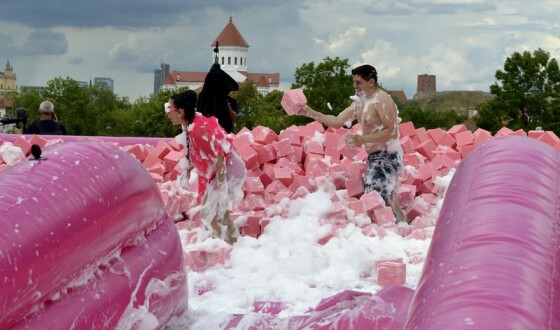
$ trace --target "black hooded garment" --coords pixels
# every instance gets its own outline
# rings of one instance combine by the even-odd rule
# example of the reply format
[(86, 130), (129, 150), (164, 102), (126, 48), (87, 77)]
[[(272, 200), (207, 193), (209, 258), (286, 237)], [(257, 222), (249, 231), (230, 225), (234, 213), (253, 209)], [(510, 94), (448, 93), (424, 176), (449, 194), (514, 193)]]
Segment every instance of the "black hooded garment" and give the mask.
[(225, 131), (229, 133), (233, 132), (233, 123), (228, 106), (228, 100), (231, 104), (230, 92), (239, 90), (239, 85), (233, 78), (223, 71), (218, 63), (214, 63), (206, 76), (202, 90), (199, 95), (198, 98), (197, 110), (207, 117), (214, 116), (217, 118), (219, 123)]

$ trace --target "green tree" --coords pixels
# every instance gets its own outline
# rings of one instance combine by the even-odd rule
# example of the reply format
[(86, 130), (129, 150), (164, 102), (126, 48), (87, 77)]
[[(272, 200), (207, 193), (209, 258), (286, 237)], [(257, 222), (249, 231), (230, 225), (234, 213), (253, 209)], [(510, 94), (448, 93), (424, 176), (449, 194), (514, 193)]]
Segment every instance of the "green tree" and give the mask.
[[(516, 52), (506, 59), (503, 70), (497, 70), (495, 76), (497, 81), (490, 86), (490, 92), (497, 96), (480, 106), (476, 122), (479, 127), (495, 132), (504, 126), (514, 130), (522, 128), (526, 130), (533, 129), (541, 124), (541, 114), (543, 118), (543, 129), (548, 130), (557, 126), (556, 122), (559, 116), (557, 113), (560, 109), (553, 106), (558, 104), (556, 100), (560, 92), (560, 73), (557, 60), (550, 57), (549, 53), (539, 48), (532, 53), (526, 50), (522, 53)], [(534, 93), (527, 92), (534, 86), (538, 92)]]
[(40, 94), (38, 90), (32, 89), (26, 89), (20, 93), (13, 95), (14, 103), (14, 109), (23, 108), (27, 110), (28, 116), (27, 124), (39, 119), (38, 118), (38, 109), (41, 102), (43, 101)]
[(77, 81), (68, 77), (67, 78), (57, 77), (47, 82), (47, 84), (41, 95), (43, 100), (48, 100), (52, 101), (55, 107), (55, 111), (61, 123), (65, 125), (68, 134), (75, 135), (91, 135), (93, 132), (90, 126), (95, 126), (96, 119), (94, 114), (85, 110), (89, 104), (88, 89), (80, 87)]
[[(343, 110), (350, 105), (351, 101), (348, 97), (354, 94), (352, 76), (347, 72), (349, 68), (348, 59), (341, 59), (337, 57), (333, 59), (326, 57), (322, 62), (316, 65), (314, 62), (306, 63), (296, 69), (294, 77), (295, 81), (291, 88), (303, 88), (305, 94), (308, 100), (309, 106), (323, 113), (337, 115)], [(331, 103), (332, 111), (327, 107), (327, 103)]]
[(258, 91), (255, 83), (249, 80), (247, 80), (240, 85), (239, 91), (232, 93), (232, 97), (235, 98), (238, 104), (238, 108), (239, 112), (234, 123), (234, 129), (236, 132), (245, 127), (251, 130), (252, 129), (261, 123), (256, 123), (258, 115), (258, 107), (259, 99), (263, 96)]
[(404, 123), (409, 121), (413, 122), (415, 127), (423, 127), (427, 129), (440, 128), (448, 129), (457, 124), (464, 122), (469, 117), (465, 114), (460, 114), (453, 110), (435, 111), (437, 110), (422, 110), (421, 108), (414, 106), (410, 106), (404, 105), (398, 114)]

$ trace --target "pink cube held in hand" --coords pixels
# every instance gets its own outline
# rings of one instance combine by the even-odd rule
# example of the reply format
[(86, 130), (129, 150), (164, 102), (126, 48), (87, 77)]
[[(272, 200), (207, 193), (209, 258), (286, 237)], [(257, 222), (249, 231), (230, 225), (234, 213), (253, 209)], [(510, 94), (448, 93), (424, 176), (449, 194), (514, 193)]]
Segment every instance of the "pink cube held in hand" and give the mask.
[(285, 92), (281, 101), (281, 104), (287, 114), (291, 115), (298, 114), (301, 110), (307, 103), (307, 100), (301, 88), (296, 89), (292, 89)]

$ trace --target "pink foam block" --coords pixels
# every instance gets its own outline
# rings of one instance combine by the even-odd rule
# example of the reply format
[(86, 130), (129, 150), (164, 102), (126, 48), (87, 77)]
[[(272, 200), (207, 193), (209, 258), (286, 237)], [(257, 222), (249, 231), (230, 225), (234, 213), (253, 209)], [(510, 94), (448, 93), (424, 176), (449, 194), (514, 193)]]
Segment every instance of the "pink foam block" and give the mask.
[(427, 132), (433, 142), (436, 142), (439, 137), (444, 133), (444, 130), (440, 128), (433, 128), (435, 129), (431, 129), (427, 130)]
[(313, 178), (321, 176), (328, 174), (329, 167), (320, 157), (314, 158), (309, 156), (305, 163), (305, 172), (308, 177), (312, 177)]
[(163, 162), (163, 164), (165, 168), (165, 172), (171, 172), (177, 165), (182, 158), (185, 157), (185, 153), (182, 151), (178, 151), (172, 150), (164, 157)]
[(128, 146), (124, 146), (123, 148), (129, 153), (135, 156), (135, 158), (139, 160), (140, 162), (144, 161), (145, 158), (144, 149), (141, 144), (134, 144), (136, 145)]
[(454, 136), (458, 146), (470, 145), (474, 143), (474, 139), (473, 135), (471, 131), (465, 130), (465, 131), (457, 133)]
[(261, 226), (260, 223), (260, 219), (262, 218), (262, 214), (258, 213), (254, 213), (252, 214), (248, 214), (246, 223), (240, 228), (240, 233), (243, 235), (251, 236), (257, 238), (262, 232)]
[(408, 136), (415, 136), (416, 134), (415, 128), (413, 122), (405, 122), (398, 125), (399, 133), (399, 134), (401, 137)]
[(238, 208), (243, 211), (255, 211), (264, 210), (266, 207), (266, 203), (263, 195), (251, 194), (247, 196), (238, 204)]
[(221, 248), (209, 251), (201, 250), (193, 250), (185, 251), (185, 255), (184, 259), (186, 264), (191, 270), (199, 272), (215, 266), (219, 264), (225, 264), (229, 258), (231, 250), (230, 248)]
[(273, 171), (274, 175), (273, 179), (281, 182), (287, 187), (289, 187), (292, 183), (293, 179), (292, 178), (292, 172), (289, 168), (283, 167), (275, 166)]
[(296, 125), (292, 127), (290, 129), (290, 127), (280, 132), (278, 136), (278, 141), (281, 141), (286, 139), (289, 140), (290, 144), (296, 146), (301, 146), (301, 141), (299, 133), (299, 129)]
[(411, 136), (405, 136), (401, 138), (400, 139), (400, 143), (404, 153), (406, 154), (411, 153), (415, 152), (414, 151), (415, 146), (410, 137)]
[(258, 160), (259, 156), (258, 154), (251, 145), (246, 145), (236, 150), (237, 151), (239, 155), (243, 160), (247, 169), (255, 169), (259, 167), (259, 164)]
[(271, 129), (267, 127), (261, 126), (256, 126), (252, 131), (252, 133), (254, 137), (254, 141), (261, 144), (266, 145), (278, 141), (278, 137), (276, 133)]
[(293, 89), (284, 92), (281, 102), (282, 107), (283, 107), (287, 114), (292, 115), (298, 114), (301, 110), (307, 103), (307, 100), (301, 88)]
[(416, 128), (415, 131), (416, 135), (418, 138), (419, 142), (422, 142), (428, 139), (430, 139), (430, 137), (427, 131), (424, 127), (420, 127), (422, 128)]
[(353, 178), (349, 178), (346, 182), (346, 188), (349, 196), (354, 197), (358, 197), (362, 195), (364, 191), (363, 183), (361, 177), (355, 177)]
[(400, 184), (398, 188), (398, 199), (401, 206), (406, 207), (413, 200), (416, 195), (417, 186), (412, 184)]
[(302, 127), (300, 127), (300, 131), (302, 131), (303, 135), (301, 136), (310, 136), (310, 137), (314, 136), (316, 132), (320, 133), (324, 133), (325, 131), (324, 125), (317, 121), (313, 121), (309, 123)]
[(356, 147), (349, 146), (345, 141), (345, 136), (347, 135), (343, 135), (339, 140), (337, 149), (340, 154), (345, 157), (349, 158), (353, 158), (359, 154), (360, 152), (360, 148)]
[(536, 130), (532, 130), (528, 132), (528, 137), (532, 138), (537, 139), (543, 134), (546, 132), (541, 130), (537, 131)]
[(362, 200), (354, 200), (356, 201), (351, 201), (348, 203), (348, 207), (355, 212), (355, 215), (367, 215), (367, 209), (364, 201)]
[(327, 130), (324, 134), (324, 145), (325, 149), (332, 149), (336, 150), (338, 147), (338, 143), (341, 136), (341, 135)]
[(243, 133), (239, 133), (234, 137), (233, 142), (234, 149), (237, 151), (241, 148), (246, 147), (244, 146), (252, 145), (254, 141), (254, 138), (251, 132), (249, 132), (251, 131)]
[(253, 311), (259, 313), (264, 313), (273, 315), (277, 315), (278, 314), (283, 310), (284, 306), (282, 302), (274, 301), (258, 301), (258, 300), (253, 302)]
[(40, 146), (42, 148), (46, 146), (47, 142), (47, 140), (41, 136), (37, 135), (32, 135), (30, 139), (29, 138), (29, 142), (31, 145), (36, 144)]
[(277, 156), (276, 157), (276, 152), (274, 146), (271, 144), (259, 145), (261, 144), (254, 144), (254, 149), (257, 153), (258, 155), (258, 161), (261, 165), (266, 163), (275, 161)]
[(312, 153), (320, 155), (324, 155), (324, 150), (323, 145), (319, 142), (311, 140), (306, 143), (305, 142), (304, 150), (307, 154)]
[(19, 147), (23, 151), (24, 155), (28, 156), (30, 153), (31, 148), (31, 144), (28, 142), (24, 136), (19, 136), (13, 143), (13, 145)]
[(263, 195), (264, 193), (264, 186), (260, 178), (261, 177), (251, 176), (246, 176), (243, 186), (244, 191), (245, 191), (250, 194), (256, 194)]
[(293, 179), (291, 185), (289, 186), (289, 190), (293, 192), (294, 192), (300, 187), (304, 187), (309, 191), (314, 191), (316, 187), (316, 185), (309, 177), (295, 174), (294, 176), (293, 174)]
[(536, 139), (547, 144), (551, 146), (553, 146), (559, 142), (560, 142), (560, 140), (553, 131), (546, 131)]
[(394, 224), (396, 220), (391, 208), (387, 206), (383, 206), (385, 207), (378, 208), (373, 211), (374, 213), (375, 222), (379, 225), (390, 225)]
[(406, 282), (406, 265), (402, 262), (384, 261), (377, 264), (377, 281), (379, 286), (385, 287), (389, 285), (404, 285)]
[(146, 157), (142, 163), (147, 170), (157, 164), (161, 163), (161, 159), (160, 159), (155, 155), (152, 153), (148, 153)]
[(447, 129), (447, 133), (454, 137), (458, 134), (463, 132), (468, 131), (468, 130), (465, 124), (456, 124), (448, 130)]
[(431, 140), (427, 140), (423, 142), (422, 142), (416, 146), (415, 151), (416, 151), (422, 155), (429, 159), (433, 159), (433, 153), (436, 148), (436, 144)]
[(368, 214), (373, 214), (373, 210), (377, 209), (385, 206), (385, 203), (380, 194), (376, 191), (371, 191), (371, 192), (363, 194), (360, 198), (360, 200), (364, 201)]
[(166, 142), (163, 140), (159, 140), (155, 148), (150, 151), (151, 152), (160, 159), (163, 160), (166, 155), (172, 150), (171, 146)]
[[(276, 157), (279, 158), (288, 156), (293, 155), (294, 151), (290, 140), (286, 138), (283, 139), (272, 143), (272, 147), (274, 148)], [(298, 140), (299, 142), (299, 137)]]
[(492, 134), (488, 131), (480, 128), (478, 128), (473, 134), (474, 141), (472, 142), (476, 145), (480, 144), (492, 138)]
[(453, 136), (448, 133), (444, 131), (438, 138), (435, 142), (436, 142), (437, 145), (446, 146), (452, 148), (456, 146), (456, 141), (453, 137)]
[(499, 129), (494, 136), (495, 137), (500, 137), (512, 135), (514, 131), (512, 129), (505, 127), (503, 127)]

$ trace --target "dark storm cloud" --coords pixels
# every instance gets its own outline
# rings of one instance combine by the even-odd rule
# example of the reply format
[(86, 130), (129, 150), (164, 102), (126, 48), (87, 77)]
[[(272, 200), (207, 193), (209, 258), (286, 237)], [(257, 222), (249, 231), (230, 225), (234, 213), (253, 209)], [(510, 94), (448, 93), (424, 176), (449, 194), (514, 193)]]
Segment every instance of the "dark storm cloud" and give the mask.
[(0, 3), (0, 12), (4, 21), (21, 24), (34, 28), (48, 28), (64, 26), (84, 28), (103, 27), (109, 26), (124, 29), (134, 29), (157, 28), (173, 26), (178, 22), (188, 20), (196, 22), (206, 17), (205, 11), (211, 8), (219, 8), (227, 12), (236, 13), (257, 8), (266, 12), (268, 8), (285, 7), (301, 7), (297, 0), (284, 1), (280, 3), (270, 0), (255, 2), (251, 1), (233, 0), (226, 2), (222, 0), (167, 0), (163, 1), (147, 0), (100, 0), (96, 1), (88, 0), (84, 1), (64, 0), (53, 1), (31, 0), (22, 1), (18, 0), (5, 0)]
[(65, 35), (63, 33), (55, 32), (48, 30), (37, 30), (30, 33), (25, 40), (15, 40), (12, 36), (4, 34), (0, 34), (0, 44), (2, 44), (2, 53), (9, 56), (32, 56), (40, 54), (41, 55), (56, 55), (65, 54), (68, 50), (68, 42)]

